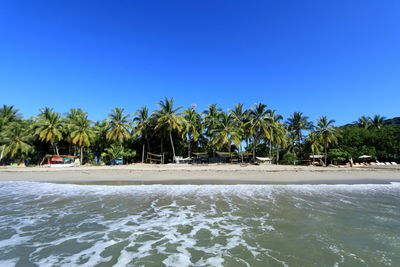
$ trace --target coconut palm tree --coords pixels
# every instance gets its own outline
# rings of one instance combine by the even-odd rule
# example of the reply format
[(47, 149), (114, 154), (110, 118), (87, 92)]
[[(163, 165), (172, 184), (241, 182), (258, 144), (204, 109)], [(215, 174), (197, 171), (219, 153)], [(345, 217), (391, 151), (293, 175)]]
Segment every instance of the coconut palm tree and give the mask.
[(122, 142), (127, 140), (131, 138), (131, 128), (132, 130), (131, 124), (129, 120), (130, 115), (124, 113), (124, 109), (122, 108), (116, 108), (112, 110), (112, 111), (108, 116), (109, 121), (108, 126), (106, 137), (108, 140), (116, 142), (122, 144)]
[(174, 109), (174, 99), (172, 98), (170, 99), (166, 98), (160, 101), (157, 105), (161, 108), (159, 110), (155, 111), (154, 116), (156, 120), (155, 130), (160, 130), (165, 129), (169, 134), (173, 155), (173, 160), (175, 160), (175, 149), (173, 140), (172, 136), (172, 132), (176, 130), (178, 132), (182, 131), (184, 118), (183, 118), (181, 113), (177, 111), (184, 107), (180, 106)]
[(374, 116), (371, 120), (371, 126), (375, 128), (379, 129), (383, 126), (385, 118), (385, 117), (378, 115), (374, 115)]
[(143, 141), (142, 162), (143, 163), (144, 163), (145, 143), (147, 143), (147, 147), (148, 151), (150, 151), (150, 147), (149, 138), (151, 127), (151, 120), (147, 106), (143, 106), (134, 113), (134, 116), (133, 121), (135, 125), (135, 131), (136, 135), (141, 137)]
[(91, 126), (91, 121), (90, 121), (85, 113), (81, 113), (71, 120), (71, 124), (70, 127), (71, 131), (70, 133), (71, 143), (80, 147), (80, 161), (82, 165), (83, 163), (83, 151), (84, 147), (89, 147), (92, 143), (95, 138), (95, 134), (93, 129)]
[[(248, 125), (250, 114), (249, 110), (244, 109), (244, 108), (243, 104), (239, 103), (234, 105), (234, 108), (229, 110), (229, 112), (237, 125), (238, 128), (242, 129), (242, 140), (240, 141), (246, 141), (247, 145), (248, 145), (248, 139), (250, 138), (250, 134)], [(242, 145), (240, 145), (240, 150), (242, 150)]]
[(31, 145), (32, 137), (30, 133), (29, 125), (25, 122), (11, 122), (6, 129), (4, 133), (3, 140), (6, 145), (4, 152), (4, 156), (9, 158), (26, 159), (29, 153), (33, 152), (33, 146)]
[(255, 160), (255, 150), (258, 143), (259, 139), (270, 139), (271, 132), (268, 126), (268, 119), (270, 111), (265, 104), (258, 103), (253, 106), (250, 111), (250, 119), (248, 123), (249, 131), (252, 138), (252, 140), (253, 160)]
[(217, 148), (221, 148), (225, 146), (227, 147), (229, 153), (231, 153), (231, 144), (233, 143), (237, 148), (240, 146), (242, 133), (241, 129), (237, 127), (233, 119), (232, 115), (226, 113), (222, 113), (221, 119), (215, 128), (212, 131), (211, 129), (212, 139), (211, 143), (217, 147)]
[(201, 115), (193, 108), (189, 108), (183, 112), (184, 121), (183, 133), (187, 140), (188, 146), (188, 157), (191, 157), (191, 145), (193, 142), (197, 142), (199, 137), (201, 134), (203, 130), (201, 122)]
[(51, 108), (45, 107), (47, 108), (42, 109), (35, 124), (35, 133), (38, 137), (41, 142), (49, 142), (53, 148), (55, 154), (59, 155), (57, 142), (63, 139), (62, 133), (62, 129), (63, 125), (60, 117), (60, 113), (54, 112)]
[(319, 135), (315, 132), (311, 132), (308, 137), (308, 142), (309, 142), (313, 157), (313, 160), (316, 154), (320, 154), (322, 149), (323, 148), (321, 144), (321, 140), (320, 135)]
[(308, 121), (309, 117), (305, 116), (304, 117), (302, 112), (294, 112), (287, 120), (288, 129), (294, 132), (297, 139), (297, 145), (299, 149), (299, 153), (301, 153), (301, 145), (303, 137), (302, 132), (304, 130), (311, 130), (313, 127), (312, 122)]
[(359, 117), (357, 122), (356, 122), (359, 126), (359, 127), (367, 129), (368, 128), (371, 126), (371, 118), (364, 115), (360, 117)]
[(325, 156), (324, 154), (325, 160), (325, 165), (327, 165), (327, 150), (329, 146), (333, 144), (337, 144), (338, 140), (338, 137), (340, 137), (340, 131), (332, 124), (336, 121), (332, 120), (328, 120), (327, 116), (323, 116), (318, 119), (316, 128), (315, 132), (324, 148)]
[(21, 120), (21, 116), (19, 113), (18, 109), (14, 109), (14, 107), (13, 105), (9, 106), (7, 105), (3, 105), (3, 107), (0, 107), (0, 133), (3, 132), (8, 124), (15, 121), (19, 121)]

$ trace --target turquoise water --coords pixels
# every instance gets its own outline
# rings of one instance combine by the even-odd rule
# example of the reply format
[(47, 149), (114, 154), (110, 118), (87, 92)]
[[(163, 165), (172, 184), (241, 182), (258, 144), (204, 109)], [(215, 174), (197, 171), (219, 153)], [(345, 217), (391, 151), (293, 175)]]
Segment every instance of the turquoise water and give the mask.
[(0, 266), (248, 266), (400, 266), (400, 184), (372, 185), (150, 185), (136, 186), (76, 185), (21, 182), (0, 182)]

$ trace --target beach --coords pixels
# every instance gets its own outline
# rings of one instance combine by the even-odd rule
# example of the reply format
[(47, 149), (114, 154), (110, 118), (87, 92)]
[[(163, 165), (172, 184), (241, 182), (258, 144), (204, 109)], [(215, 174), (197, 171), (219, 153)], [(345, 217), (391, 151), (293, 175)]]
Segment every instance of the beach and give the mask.
[(329, 184), (380, 183), (400, 182), (400, 166), (343, 167), (326, 167), (304, 166), (276, 165), (219, 164), (197, 165), (170, 164), (164, 165), (133, 164), (117, 166), (85, 166), (66, 168), (22, 167), (0, 167), (0, 181), (25, 181), (67, 183), (102, 184), (209, 184)]

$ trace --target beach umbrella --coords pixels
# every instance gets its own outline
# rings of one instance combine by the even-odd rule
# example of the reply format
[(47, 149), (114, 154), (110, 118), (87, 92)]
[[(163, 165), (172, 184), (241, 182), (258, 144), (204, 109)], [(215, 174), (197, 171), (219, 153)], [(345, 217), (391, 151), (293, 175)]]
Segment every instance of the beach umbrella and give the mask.
[(372, 157), (368, 155), (367, 155), (363, 155), (358, 158), (363, 159), (368, 159)]

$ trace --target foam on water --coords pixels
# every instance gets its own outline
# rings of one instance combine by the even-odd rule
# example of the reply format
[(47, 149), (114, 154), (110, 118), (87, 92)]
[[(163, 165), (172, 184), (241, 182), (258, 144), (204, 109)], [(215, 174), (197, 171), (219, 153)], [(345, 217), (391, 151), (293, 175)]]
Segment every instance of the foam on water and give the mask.
[[(400, 250), (400, 238), (392, 233), (399, 229), (400, 209), (400, 183), (353, 185), (141, 185), (119, 186), (59, 184), (27, 182), (0, 182), (0, 266), (11, 266), (28, 262), (41, 266), (69, 266), (73, 265), (94, 266), (103, 263), (116, 266), (152, 266), (156, 265), (173, 266), (223, 266), (240, 265), (251, 266), (261, 262), (272, 265), (289, 266), (295, 262), (304, 265), (313, 265), (312, 253), (319, 255), (325, 253), (327, 262), (334, 264), (392, 264), (398, 260), (395, 251)], [(336, 228), (357, 229), (353, 238), (376, 245), (373, 249), (346, 242), (346, 236), (340, 237), (343, 231)], [(376, 235), (376, 231), (384, 231), (385, 235)], [(332, 233), (326, 233), (326, 226)]]

